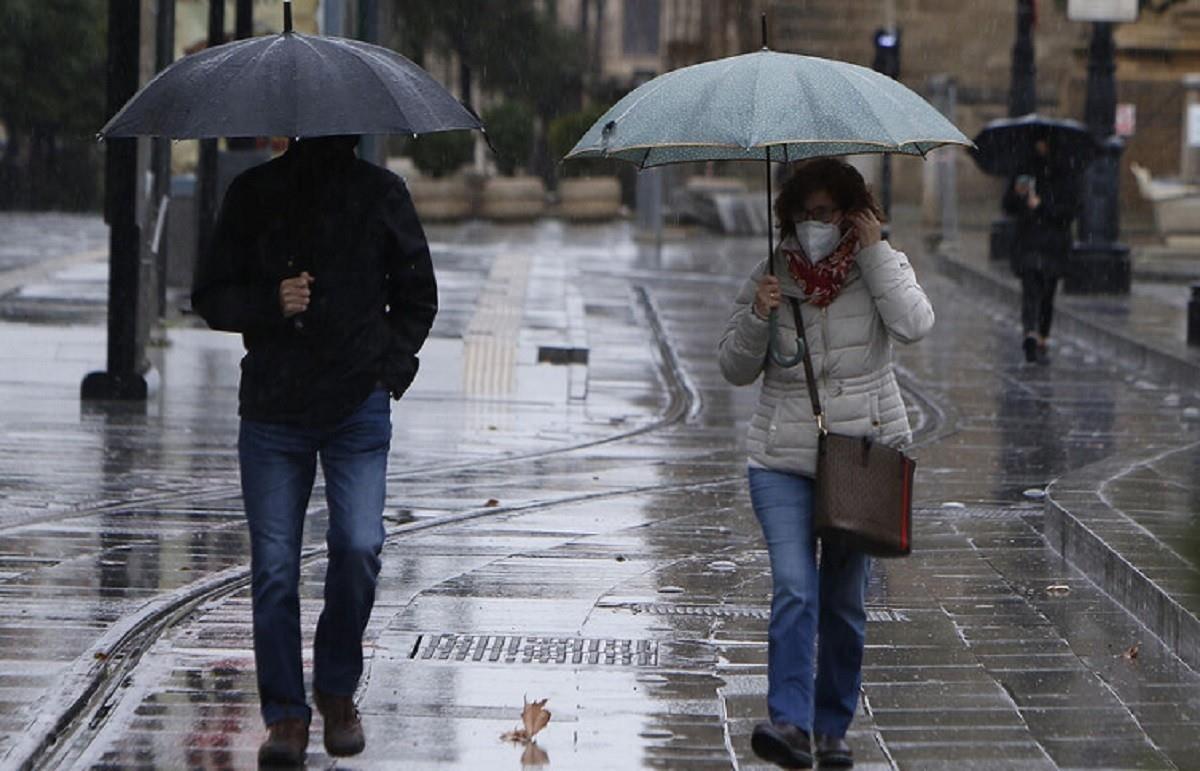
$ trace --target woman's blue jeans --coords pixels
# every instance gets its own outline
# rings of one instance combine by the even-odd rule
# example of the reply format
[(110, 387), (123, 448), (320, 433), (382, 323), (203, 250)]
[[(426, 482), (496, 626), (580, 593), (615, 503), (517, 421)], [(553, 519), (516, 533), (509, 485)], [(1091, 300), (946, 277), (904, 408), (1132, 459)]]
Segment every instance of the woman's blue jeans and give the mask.
[(772, 723), (789, 723), (812, 733), (844, 737), (853, 719), (859, 694), (866, 625), (865, 600), (870, 560), (860, 552), (823, 542), (819, 567), (812, 523), (813, 483), (808, 477), (751, 466), (748, 476), (753, 508), (763, 530), (769, 553), (773, 584), (768, 657), (768, 711)]
[(311, 720), (304, 687), (301, 642), (299, 587), (302, 530), (319, 458), (324, 473), (329, 522), (326, 538), (329, 551), (324, 590), (324, 606), (318, 622), (313, 651), (313, 684), (325, 694), (353, 695), (363, 669), (362, 636), (373, 606), (384, 533), (382, 517), (387, 459), (391, 435), (390, 400), (387, 391), (378, 388), (349, 416), (331, 429), (315, 429), (245, 420), (240, 425), (239, 454), (244, 505), (250, 532), (255, 660), (262, 715), (267, 726), (291, 716)]

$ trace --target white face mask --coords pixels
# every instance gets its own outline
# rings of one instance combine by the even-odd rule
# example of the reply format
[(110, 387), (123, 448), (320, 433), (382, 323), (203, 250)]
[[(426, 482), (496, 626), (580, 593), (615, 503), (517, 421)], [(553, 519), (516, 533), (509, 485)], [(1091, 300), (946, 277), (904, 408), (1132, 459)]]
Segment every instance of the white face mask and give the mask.
[(797, 224), (795, 230), (796, 236), (805, 254), (811, 262), (816, 262), (824, 259), (831, 254), (841, 239), (840, 228), (835, 224), (808, 220)]

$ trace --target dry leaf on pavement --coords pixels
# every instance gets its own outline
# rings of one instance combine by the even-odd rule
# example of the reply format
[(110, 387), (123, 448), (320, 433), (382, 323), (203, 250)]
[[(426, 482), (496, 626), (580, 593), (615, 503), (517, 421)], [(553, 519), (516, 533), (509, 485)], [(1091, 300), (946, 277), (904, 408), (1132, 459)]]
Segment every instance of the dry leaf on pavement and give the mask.
[(1127, 649), (1120, 655), (1124, 658), (1132, 660), (1138, 658), (1140, 646), (1140, 642), (1137, 642)]
[(500, 501), (494, 498), (490, 498), (484, 503), (484, 507), (496, 507), (500, 505)]
[(526, 699), (522, 713), (522, 727), (505, 733), (500, 739), (506, 741), (528, 744), (532, 741), (534, 736), (547, 725), (551, 717), (551, 712), (543, 708), (549, 699), (543, 699), (531, 702)]

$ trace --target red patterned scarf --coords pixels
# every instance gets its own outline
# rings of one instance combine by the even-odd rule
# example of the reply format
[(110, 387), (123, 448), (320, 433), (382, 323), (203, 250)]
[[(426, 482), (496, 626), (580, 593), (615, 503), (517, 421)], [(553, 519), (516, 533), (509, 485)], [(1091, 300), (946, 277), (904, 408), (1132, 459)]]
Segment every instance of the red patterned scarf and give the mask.
[(804, 253), (798, 241), (792, 237), (786, 238), (780, 245), (780, 251), (787, 258), (789, 271), (792, 277), (811, 303), (818, 307), (828, 306), (837, 297), (854, 262), (858, 244), (857, 234), (850, 232), (835, 248), (829, 256), (814, 263)]

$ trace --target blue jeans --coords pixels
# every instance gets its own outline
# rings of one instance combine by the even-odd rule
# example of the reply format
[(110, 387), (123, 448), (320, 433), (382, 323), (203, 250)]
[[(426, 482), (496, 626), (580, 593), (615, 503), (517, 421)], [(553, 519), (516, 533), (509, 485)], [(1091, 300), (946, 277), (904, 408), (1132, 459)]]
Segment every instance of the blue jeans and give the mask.
[(262, 715), (267, 726), (291, 716), (311, 720), (304, 687), (301, 645), (299, 583), (303, 524), (319, 458), (325, 478), (329, 520), (326, 538), (329, 551), (324, 590), (324, 606), (317, 625), (313, 659), (313, 684), (326, 694), (353, 695), (363, 670), (362, 635), (372, 610), (384, 536), (383, 513), (386, 467), (391, 435), (390, 400), (387, 391), (378, 388), (351, 415), (329, 430), (243, 420), (240, 427), (239, 456), (244, 504), (250, 532), (255, 660)]
[(812, 523), (813, 480), (789, 473), (753, 467), (748, 470), (752, 504), (768, 545), (773, 584), (768, 657), (768, 711), (772, 723), (789, 723), (809, 732), (844, 737), (854, 716), (860, 689), (866, 623), (865, 600), (870, 560), (860, 552), (824, 542), (818, 567)]

